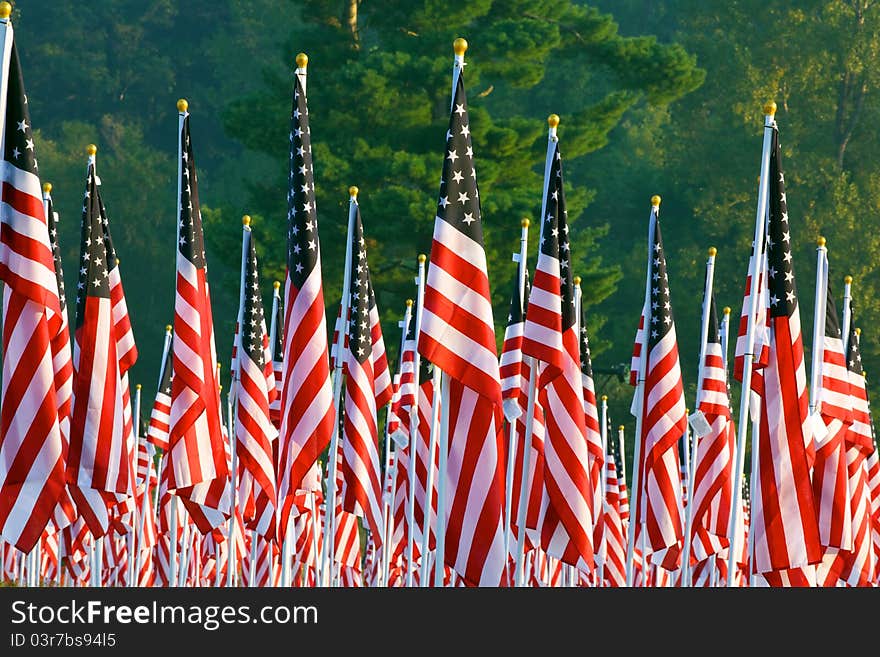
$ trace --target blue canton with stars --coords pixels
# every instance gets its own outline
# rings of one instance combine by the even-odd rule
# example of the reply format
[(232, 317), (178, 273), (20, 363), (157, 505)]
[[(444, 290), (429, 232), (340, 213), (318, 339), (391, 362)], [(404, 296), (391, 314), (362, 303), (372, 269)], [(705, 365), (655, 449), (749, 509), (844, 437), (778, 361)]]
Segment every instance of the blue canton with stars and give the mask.
[(81, 257), (77, 292), (76, 329), (84, 323), (86, 297), (90, 296), (110, 299), (108, 257), (102, 221), (101, 205), (95, 172), (94, 162), (88, 165), (88, 174), (86, 188), (84, 195), (81, 229)]
[(773, 128), (773, 133), (769, 165), (769, 221), (767, 238), (768, 270), (768, 287), (771, 317), (793, 316), (797, 305), (797, 294), (792, 255), (788, 211), (777, 128)]
[(544, 219), (542, 223), (540, 253), (559, 260), (562, 325), (562, 333), (574, 326), (576, 319), (573, 278), (571, 270), (569, 232), (567, 224), (567, 211), (563, 186), (562, 157), (557, 141), (554, 146), (548, 181), (546, 206)]
[(652, 211), (652, 220), (655, 224), (654, 238), (652, 247), (651, 286), (651, 296), (650, 313), (648, 321), (648, 352), (666, 336), (674, 326), (670, 297), (665, 256), (662, 239), (659, 219), (656, 206)]
[(295, 76), (294, 89), (291, 112), (289, 140), (290, 144), (288, 188), (288, 262), (289, 277), (295, 288), (300, 289), (318, 262), (319, 246), (315, 201), (315, 192), (308, 112), (305, 92), (299, 77)]
[(8, 80), (4, 157), (6, 161), (12, 163), (16, 168), (38, 175), (38, 166), (35, 154), (32, 130), (22, 74), (15, 44), (13, 41), (10, 58)]
[(181, 150), (181, 168), (178, 248), (180, 253), (197, 268), (206, 269), (206, 263), (202, 223), (199, 204), (198, 185), (190, 132), (190, 117), (187, 113), (184, 119), (181, 134), (181, 142), (184, 146)]
[(438, 205), (437, 216), (479, 244), (483, 245), (480, 202), (473, 157), (473, 153), (463, 76), (461, 71), (457, 77), (446, 145), (446, 153), (443, 166)]

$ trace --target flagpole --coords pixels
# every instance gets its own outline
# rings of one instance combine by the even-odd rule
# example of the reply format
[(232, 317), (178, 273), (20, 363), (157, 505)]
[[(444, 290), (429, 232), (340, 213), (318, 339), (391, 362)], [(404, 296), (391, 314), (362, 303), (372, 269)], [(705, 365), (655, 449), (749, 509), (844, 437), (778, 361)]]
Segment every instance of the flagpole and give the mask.
[[(649, 333), (648, 318), (645, 315), (639, 354), (636, 393), (636, 425), (634, 442), (633, 475), (632, 495), (630, 499), (630, 518), (640, 519), (639, 513), (643, 512), (639, 488), (641, 470), (640, 463), (641, 455), (642, 429), (644, 410), (644, 382), (648, 357), (648, 338)], [(650, 291), (652, 264), (652, 245), (654, 241), (656, 223), (655, 214), (659, 213), (660, 196), (656, 195), (651, 198), (652, 207), (649, 222), (647, 257), (648, 261), (646, 273), (646, 300)], [(633, 558), (635, 545), (634, 540), (638, 528), (634, 528), (634, 523), (630, 521), (630, 530), (628, 536), (626, 563), (626, 586), (631, 588), (633, 580)]]
[[(505, 496), (504, 531), (505, 563), (509, 582), (509, 563), (510, 551), (513, 474), (515, 466), (517, 447), (517, 420), (522, 412), (518, 403), (508, 419), (508, 458), (506, 472)], [(528, 231), (530, 222), (528, 218), (522, 218), (521, 223), (520, 251), (513, 254), (512, 260), (518, 263), (517, 272), (519, 284), (518, 288), (520, 309), (525, 305), (525, 284), (527, 269), (527, 259)]]
[[(128, 586), (133, 586), (140, 548), (141, 537), (144, 521), (144, 512), (143, 503), (138, 511), (137, 496), (137, 473), (134, 478), (134, 518), (132, 518), (131, 537), (128, 559)], [(134, 431), (134, 446), (135, 462), (137, 462), (137, 457), (140, 447), (141, 419), (141, 386), (139, 382), (134, 388), (134, 416), (132, 420)], [(145, 492), (149, 481), (149, 472), (147, 472), (147, 479), (143, 486)]]
[[(414, 530), (415, 520), (415, 476), (416, 450), (415, 446), (419, 423), (418, 405), (420, 394), (420, 363), (421, 357), (418, 348), (414, 348), (413, 372), (415, 401), (410, 410), (410, 428), (408, 478), (407, 517), (407, 567), (406, 587), (413, 587), (415, 534)], [(417, 346), (421, 328), (423, 310), (425, 286), (425, 262), (427, 258), (423, 253), (418, 256), (417, 295), (415, 318), (415, 342)]]
[(851, 325), (851, 302), (852, 298), (851, 294), (852, 276), (848, 275), (844, 278), (843, 308), (842, 329), (842, 336), (844, 344), (845, 358), (848, 358), (849, 354), (847, 351), (849, 342), (849, 336)]
[[(449, 423), (449, 384), (449, 375), (441, 376), (441, 396), (440, 403), (441, 407), (439, 441), (439, 459), (437, 471), (437, 494), (438, 498), (437, 505), (435, 567), (435, 575), (434, 586), (440, 588), (444, 585), (445, 562), (446, 504), (446, 480), (448, 449)], [(429, 516), (430, 509), (425, 509), (425, 515)], [(422, 555), (424, 561), (427, 555)]]
[(230, 446), (230, 484), (231, 488), (230, 517), (228, 524), (228, 542), (229, 540), (227, 563), (227, 588), (236, 586), (235, 577), (237, 555), (235, 537), (235, 525), (237, 513), (237, 486), (236, 482), (237, 468), (237, 460), (235, 430), (235, 424), (237, 413), (234, 412), (234, 398), (235, 386), (233, 382), (227, 395), (227, 421)]
[(343, 378), (343, 367), (345, 359), (345, 338), (348, 332), (348, 316), (350, 304), (350, 291), (352, 248), (351, 243), (356, 213), (358, 188), (353, 186), (349, 188), (350, 197), (343, 282), (340, 309), (341, 326), (339, 330), (335, 347), (335, 362), (332, 377), (334, 412), (334, 432), (331, 439), (327, 486), (327, 510), (324, 554), (326, 558), (323, 563), (326, 573), (322, 572), (322, 581), (324, 586), (333, 587), (333, 570), (332, 547), (335, 531), (336, 474), (337, 468), (335, 456), (338, 452), (341, 410), (340, 406)]
[(391, 411), (391, 401), (385, 407), (385, 422), (383, 443), (385, 452), (384, 467), (381, 477), (382, 524), (382, 544), (381, 552), (377, 551), (378, 566), (377, 587), (384, 587), (385, 578), (387, 573), (386, 565), (388, 526), (390, 519), (390, 500), (386, 491), (386, 485), (391, 475), (391, 460), (390, 437), (388, 428)]
[(0, 147), (5, 153), (6, 117), (6, 110), (8, 91), (8, 78), (13, 40), (13, 30), (11, 18), (12, 5), (4, 1), (0, 6), (0, 55), (2, 55), (2, 63), (0, 63)]
[(720, 333), (722, 349), (722, 361), (725, 372), (725, 377), (727, 377), (728, 356), (729, 334), (731, 307), (727, 306), (723, 308), (723, 317), (720, 328)]
[[(758, 295), (756, 291), (759, 283), (760, 267), (763, 252), (768, 208), (769, 182), (768, 177), (776, 103), (771, 101), (764, 105), (764, 131), (753, 248), (753, 255), (750, 274), (751, 278), (751, 292), (749, 296), (749, 313), (747, 317), (746, 346), (745, 346), (739, 418), (737, 428), (736, 457), (736, 468), (733, 485), (733, 497), (728, 528), (728, 536), (734, 536), (736, 522), (736, 510), (740, 502), (740, 491), (743, 474), (745, 443), (748, 432), (748, 415), (751, 392), (752, 366), (754, 358), (755, 326), (754, 316), (756, 309)], [(729, 550), (727, 586), (732, 588), (735, 570), (735, 557), (734, 550)]]
[(809, 394), (809, 410), (811, 415), (817, 412), (822, 376), (822, 366), (824, 350), (824, 329), (827, 301), (827, 251), (825, 238), (820, 236), (817, 240), (817, 258), (812, 341), (811, 356), (811, 378)]
[[(433, 482), (435, 475), (435, 466), (434, 455), (437, 450), (438, 436), (438, 416), (441, 410), (441, 390), (443, 379), (441, 370), (435, 366), (432, 370), (432, 395), (431, 418), (424, 506), (421, 553), (422, 557), (420, 587), (428, 587), (429, 569), (429, 561), (428, 556), (431, 525), (431, 512), (433, 504)], [(438, 509), (439, 507), (439, 480), (438, 482)]]
[[(693, 528), (693, 506), (692, 501), (694, 493), (697, 447), (700, 436), (694, 434), (692, 441), (686, 440), (685, 447), (689, 451), (688, 466), (688, 500), (685, 510), (685, 517), (684, 552), (682, 562), (682, 586), (692, 586), (692, 576), (690, 564), (691, 542), (691, 535)], [(704, 377), (704, 366), (706, 355), (710, 312), (713, 292), (715, 259), (717, 252), (716, 247), (710, 247), (708, 251), (703, 300), (697, 382), (695, 406), (695, 414), (699, 409), (699, 397)]]
[(604, 525), (605, 510), (607, 497), (607, 472), (608, 450), (608, 412), (607, 395), (601, 395), (601, 429), (600, 433), (603, 452), (603, 462), (601, 472), (601, 493), (602, 515), (603, 528), (602, 531), (602, 540), (599, 547), (600, 558), (597, 570), (595, 586), (602, 587), (604, 580), (604, 567), (607, 556), (607, 540), (606, 529)]

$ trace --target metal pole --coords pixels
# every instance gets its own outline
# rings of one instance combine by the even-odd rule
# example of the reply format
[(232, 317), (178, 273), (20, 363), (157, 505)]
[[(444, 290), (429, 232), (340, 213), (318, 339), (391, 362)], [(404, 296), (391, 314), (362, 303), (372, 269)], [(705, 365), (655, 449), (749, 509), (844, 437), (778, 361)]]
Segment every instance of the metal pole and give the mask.
[[(632, 494), (630, 498), (630, 518), (639, 518), (639, 514), (642, 510), (640, 488), (642, 427), (644, 411), (644, 383), (647, 360), (649, 355), (647, 347), (649, 330), (646, 306), (643, 306), (644, 322), (638, 367), (637, 383), (635, 396), (636, 406), (636, 426), (634, 444), (633, 479)], [(660, 197), (656, 195), (651, 198), (652, 206), (649, 223), (647, 257), (648, 261), (646, 273), (646, 300), (650, 291), (653, 254), (652, 250), (655, 234), (656, 216), (659, 211)], [(631, 588), (633, 579), (633, 558), (635, 546), (634, 541), (638, 528), (633, 526), (636, 524), (630, 521), (626, 561), (626, 586)]]
[[(416, 347), (413, 360), (414, 376), (415, 404), (410, 410), (410, 430), (408, 478), (407, 517), (408, 536), (407, 541), (407, 566), (406, 587), (413, 587), (415, 533), (414, 531), (415, 521), (414, 513), (415, 507), (415, 476), (416, 450), (415, 445), (419, 424), (418, 403), (420, 395), (420, 353)], [(426, 257), (423, 253), (418, 256), (417, 297), (415, 320), (415, 342), (418, 343), (423, 312), (425, 280), (425, 265)]]
[(445, 568), (446, 501), (446, 478), (447, 468), (449, 425), (449, 375), (441, 376), (441, 414), (439, 444), (438, 481), (437, 485), (438, 495), (436, 530), (436, 544), (435, 587), (442, 587)]
[[(691, 535), (693, 528), (693, 506), (692, 502), (694, 494), (697, 448), (700, 437), (694, 434), (691, 442), (687, 440), (688, 431), (686, 427), (685, 438), (685, 445), (689, 452), (687, 461), (688, 467), (688, 501), (685, 510), (684, 554), (682, 560), (682, 571), (681, 586), (688, 586), (692, 585), (690, 564), (691, 542)], [(712, 302), (715, 258), (717, 251), (714, 247), (709, 247), (707, 258), (702, 312), (697, 385), (697, 398), (695, 402), (695, 412), (699, 410), (699, 398), (702, 388), (708, 336), (709, 318)]]
[[(433, 482), (436, 474), (434, 456), (437, 450), (438, 438), (437, 434), (439, 429), (438, 420), (443, 401), (441, 400), (442, 374), (440, 368), (434, 367), (432, 373), (433, 377), (431, 418), (424, 506), (422, 540), (421, 552), (422, 556), (420, 586), (428, 588), (429, 570), (429, 539), (431, 528), (431, 514), (433, 503)], [(438, 492), (438, 518), (439, 514), (439, 490)], [(415, 449), (415, 439), (411, 443)]]
[[(736, 457), (737, 469), (734, 474), (733, 491), (728, 536), (734, 536), (736, 517), (736, 509), (740, 502), (740, 489), (743, 476), (742, 467), (744, 459), (745, 442), (748, 434), (748, 418), (755, 333), (754, 318), (757, 305), (759, 278), (765, 238), (769, 188), (768, 173), (776, 104), (771, 102), (764, 106), (764, 131), (760, 177), (751, 268), (751, 292), (749, 296), (749, 313), (747, 317), (747, 327), (742, 380), (740, 409), (737, 430)], [(729, 550), (727, 586), (732, 588), (735, 572), (735, 559), (734, 550)]]
[(322, 582), (324, 586), (332, 587), (334, 578), (332, 552), (335, 530), (336, 477), (337, 467), (335, 456), (338, 450), (339, 440), (341, 407), (340, 406), (343, 378), (343, 367), (345, 359), (345, 338), (348, 332), (347, 326), (350, 301), (350, 292), (352, 247), (351, 243), (357, 207), (357, 187), (351, 187), (346, 244), (346, 252), (340, 310), (341, 326), (337, 336), (335, 365), (332, 377), (334, 408), (334, 431), (330, 444), (327, 485), (327, 509), (324, 553), (325, 557), (322, 570)]

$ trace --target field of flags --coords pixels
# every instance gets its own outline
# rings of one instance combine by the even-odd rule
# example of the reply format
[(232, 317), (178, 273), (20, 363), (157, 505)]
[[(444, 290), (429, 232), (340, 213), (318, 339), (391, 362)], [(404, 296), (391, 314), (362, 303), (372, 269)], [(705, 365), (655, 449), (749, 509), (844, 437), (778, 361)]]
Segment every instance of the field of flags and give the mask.
[[(716, 249), (707, 251), (696, 400), (685, 399), (657, 195), (647, 203), (645, 289), (640, 315), (630, 317), (635, 333), (630, 376), (635, 435), (611, 424), (606, 396), (597, 397), (575, 253), (570, 250), (559, 116), (550, 115), (539, 226), (523, 219), (514, 257), (517, 273), (503, 340), (497, 341), (483, 239), (480, 195), (465, 92), (465, 40), (455, 40), (450, 105), (439, 190), (432, 242), (418, 258), (413, 298), (400, 309), (398, 363), (388, 358), (366, 248), (371, 218), (361, 216), (356, 186), (350, 192), (342, 297), (334, 325), (325, 310), (305, 54), (298, 55), (291, 88), (286, 277), (274, 285), (271, 308), (265, 306), (256, 241), (280, 236), (255, 234), (246, 215), (242, 222), (240, 297), (234, 336), (215, 336), (189, 104), (178, 99), (178, 202), (173, 323), (153, 339), (165, 339), (155, 399), (144, 399), (128, 373), (138, 357), (107, 209), (102, 199), (98, 148), (87, 147), (75, 309), (69, 324), (51, 184), (41, 179), (8, 2), (0, 4), (0, 136), (2, 155), (0, 274), (3, 284), (0, 410), (0, 581), (21, 586), (123, 587), (754, 587), (777, 586), (872, 587), (880, 585), (880, 465), (848, 276), (840, 298), (832, 291), (826, 242), (818, 240), (813, 326), (802, 327), (791, 241), (807, 237), (790, 230), (775, 104), (766, 104), (754, 236), (738, 323), (731, 327), (731, 309), (717, 307), (713, 291)], [(219, 355), (232, 340), (231, 390), (221, 389)], [(804, 329), (813, 331), (810, 364), (803, 348)], [(528, 263), (529, 239), (538, 240), (537, 261)]]

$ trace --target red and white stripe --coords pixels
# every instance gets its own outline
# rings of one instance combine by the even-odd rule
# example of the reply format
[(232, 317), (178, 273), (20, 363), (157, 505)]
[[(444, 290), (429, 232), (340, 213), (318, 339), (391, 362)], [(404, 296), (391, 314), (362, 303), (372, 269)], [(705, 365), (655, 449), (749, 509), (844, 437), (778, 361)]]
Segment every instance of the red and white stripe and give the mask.
[(730, 544), (729, 525), (732, 496), (735, 430), (730, 411), (726, 374), (720, 342), (709, 340), (706, 344), (705, 356), (702, 368), (702, 388), (698, 391), (697, 406), (712, 430), (707, 434), (696, 438), (697, 444), (694, 462), (694, 481), (691, 542), (692, 540), (691, 563), (700, 562), (722, 553)]
[(603, 567), (603, 580), (599, 585), (605, 587), (623, 587), (626, 583), (625, 565), (626, 561), (626, 537), (620, 514), (620, 489), (615, 462), (613, 458), (608, 458), (606, 466), (606, 480), (604, 505), (597, 542), (599, 549), (597, 556), (601, 556)]

